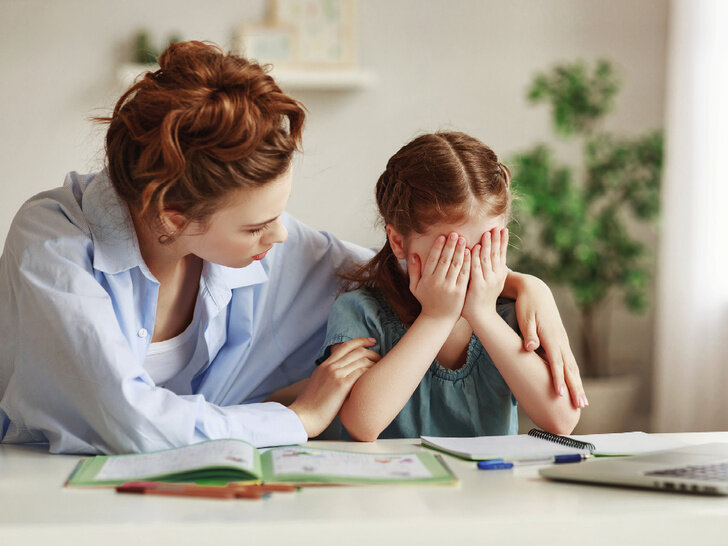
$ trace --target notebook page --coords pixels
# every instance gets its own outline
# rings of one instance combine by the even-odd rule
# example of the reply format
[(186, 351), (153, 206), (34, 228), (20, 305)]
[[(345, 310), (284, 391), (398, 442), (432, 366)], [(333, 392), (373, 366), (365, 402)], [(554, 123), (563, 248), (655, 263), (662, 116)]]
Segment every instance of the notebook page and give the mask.
[(204, 442), (182, 448), (144, 454), (119, 456), (108, 458), (95, 477), (94, 481), (107, 481), (127, 479), (135, 479), (212, 466), (222, 465), (236, 467), (250, 471), (254, 470), (254, 448), (250, 445), (239, 441), (224, 441)]
[(625, 455), (631, 455), (684, 447), (689, 444), (680, 441), (638, 431), (633, 432), (577, 435), (568, 435), (569, 438), (592, 443), (596, 446), (595, 454), (608, 456)]
[(276, 448), (273, 452), (273, 468), (275, 476), (306, 474), (310, 475), (351, 477), (360, 478), (394, 478), (398, 479), (407, 478), (431, 478), (432, 474), (420, 459), (410, 454), (386, 454), (388, 455), (320, 450), (297, 446), (296, 447)]
[(504, 436), (487, 436), (464, 438), (433, 437), (421, 436), (423, 444), (470, 459), (479, 460), (494, 459), (498, 458), (511, 461), (527, 460), (558, 455), (577, 454), (589, 454), (588, 450), (564, 446), (542, 439), (526, 435), (508, 435)]

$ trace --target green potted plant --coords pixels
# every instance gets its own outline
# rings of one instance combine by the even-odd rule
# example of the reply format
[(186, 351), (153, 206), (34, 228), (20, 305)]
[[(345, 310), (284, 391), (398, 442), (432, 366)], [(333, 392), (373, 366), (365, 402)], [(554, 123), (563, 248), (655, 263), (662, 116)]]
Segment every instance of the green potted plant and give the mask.
[(156, 64), (158, 56), (171, 44), (181, 41), (181, 37), (177, 33), (170, 34), (162, 49), (157, 49), (153, 44), (149, 32), (145, 29), (141, 29), (134, 35), (133, 48), (133, 62), (137, 64)]
[(635, 313), (645, 310), (654, 257), (634, 233), (638, 223), (654, 226), (658, 215), (663, 143), (661, 130), (634, 137), (622, 137), (600, 130), (601, 121), (611, 110), (620, 84), (611, 63), (601, 60), (592, 68), (581, 62), (556, 66), (548, 72), (536, 75), (530, 86), (527, 98), (533, 103), (550, 104), (553, 130), (560, 138), (581, 143), (582, 156), (577, 166), (559, 164), (553, 147), (541, 143), (511, 158), (515, 194), (513, 232), (515, 243), (510, 253), (513, 268), (537, 275), (550, 284), (566, 286), (578, 311), (580, 330), (570, 336), (581, 350), (580, 369), (584, 377), (608, 377), (612, 372), (607, 345), (596, 325), (597, 316), (606, 311), (605, 299), (614, 292), (620, 292), (627, 309)]

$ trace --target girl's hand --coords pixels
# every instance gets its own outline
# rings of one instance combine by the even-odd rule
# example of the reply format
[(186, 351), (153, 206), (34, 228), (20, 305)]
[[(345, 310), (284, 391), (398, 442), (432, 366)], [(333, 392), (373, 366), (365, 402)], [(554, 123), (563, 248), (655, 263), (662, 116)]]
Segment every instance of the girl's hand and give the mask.
[(322, 433), (338, 413), (341, 407), (356, 381), (375, 363), (381, 359), (380, 355), (366, 348), (376, 343), (374, 338), (354, 338), (338, 345), (333, 349), (330, 357), (316, 368), (303, 390), (289, 408), (298, 415), (309, 437), (314, 437)]
[(543, 355), (550, 367), (554, 391), (561, 396), (565, 396), (568, 390), (574, 407), (583, 408), (588, 404), (575, 358), (571, 350), (567, 334), (551, 291), (543, 281), (529, 275), (524, 275), (524, 288), (518, 290), (516, 300), (516, 310), (519, 327), (523, 335), (523, 343), (526, 350), (533, 351), (541, 347), (546, 355)]
[(494, 229), (483, 234), (480, 243), (476, 244), (472, 253), (470, 282), (462, 312), (462, 316), (472, 324), (476, 315), (485, 312), (495, 312), (495, 305), (498, 297), (502, 291), (508, 271), (506, 264), (506, 257), (508, 242), (508, 233), (507, 229)]
[(420, 262), (419, 257), (415, 253), (411, 256), (408, 270), (410, 281), (409, 289), (422, 306), (421, 315), (437, 318), (451, 319), (454, 323), (460, 315), (462, 310), (470, 274), (470, 253), (465, 244), (465, 237), (459, 237), (454, 231), (446, 238), (441, 235), (434, 242), (424, 266)]

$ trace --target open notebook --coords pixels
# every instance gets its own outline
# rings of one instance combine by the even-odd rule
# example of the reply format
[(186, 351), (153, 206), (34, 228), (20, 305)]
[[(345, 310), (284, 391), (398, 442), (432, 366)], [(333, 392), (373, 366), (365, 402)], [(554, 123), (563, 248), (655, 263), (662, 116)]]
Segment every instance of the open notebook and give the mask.
[(207, 441), (179, 448), (139, 454), (88, 457), (81, 460), (67, 482), (68, 487), (117, 486), (132, 481), (187, 482), (216, 485), (237, 482), (280, 484), (340, 484), (455, 483), (457, 479), (439, 456), (424, 452), (387, 454), (349, 452), (303, 446), (286, 446), (261, 451), (241, 440), (225, 439)]
[(560, 436), (533, 428), (528, 434), (501, 436), (486, 436), (463, 438), (421, 436), (422, 445), (466, 459), (475, 460), (502, 459), (506, 461), (522, 461), (574, 454), (604, 456), (615, 456), (632, 455), (681, 447), (687, 445), (678, 441), (642, 432)]

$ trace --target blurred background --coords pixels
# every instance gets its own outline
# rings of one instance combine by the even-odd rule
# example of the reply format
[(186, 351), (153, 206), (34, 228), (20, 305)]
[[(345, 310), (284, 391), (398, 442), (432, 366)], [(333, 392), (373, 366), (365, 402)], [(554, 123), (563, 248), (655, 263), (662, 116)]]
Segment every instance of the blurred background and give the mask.
[[(416, 134), (437, 130), (461, 130), (480, 138), (516, 171), (522, 154), (540, 143), (548, 147), (552, 165), (569, 165), (571, 186), (556, 185), (550, 199), (558, 206), (560, 192), (573, 197), (600, 180), (631, 185), (621, 196), (617, 216), (627, 241), (641, 248), (641, 274), (609, 279), (588, 320), (603, 362), (598, 370), (582, 365), (591, 404), (585, 411), (580, 432), (623, 430), (679, 431), (728, 429), (728, 370), (721, 342), (728, 337), (728, 230), (726, 170), (719, 147), (728, 141), (728, 2), (717, 0), (456, 0), (209, 0), (203, 3), (168, 0), (0, 0), (0, 241), (4, 240), (16, 209), (33, 194), (62, 184), (66, 171), (91, 172), (103, 167), (103, 129), (88, 120), (107, 113), (132, 79), (146, 67), (137, 65), (141, 30), (148, 50), (162, 50), (168, 38), (210, 40), (226, 49), (245, 48), (249, 55), (274, 61), (274, 74), (284, 88), (309, 108), (303, 155), (297, 158), (289, 212), (310, 225), (367, 247), (381, 246), (384, 236), (374, 206), (373, 188), (389, 157)], [(608, 107), (581, 136), (565, 137), (555, 129), (552, 105), (559, 96), (575, 103), (600, 91), (598, 61), (609, 61), (615, 92), (603, 98)], [(565, 270), (549, 282), (557, 298), (578, 361), (585, 362), (584, 289)], [(600, 135), (613, 139), (611, 166), (628, 156), (633, 159), (630, 169), (613, 169), (603, 176), (585, 153), (585, 144)], [(630, 212), (630, 205), (652, 175), (660, 219), (640, 219)], [(596, 250), (605, 233), (592, 229), (580, 255), (594, 271), (609, 270), (608, 257)], [(649, 133), (665, 139), (647, 158), (633, 144)], [(527, 98), (538, 74), (553, 84), (538, 103)], [(538, 254), (543, 243), (525, 233), (514, 249)], [(624, 300), (625, 289), (640, 292), (642, 312), (634, 312)], [(333, 53), (314, 44), (315, 32), (338, 47)], [(531, 190), (524, 177), (522, 194), (539, 191), (539, 178), (531, 177)], [(629, 176), (649, 162), (652, 174)], [(552, 214), (540, 231), (559, 227)], [(515, 218), (526, 228), (538, 218)], [(621, 263), (630, 253), (613, 256)]]

